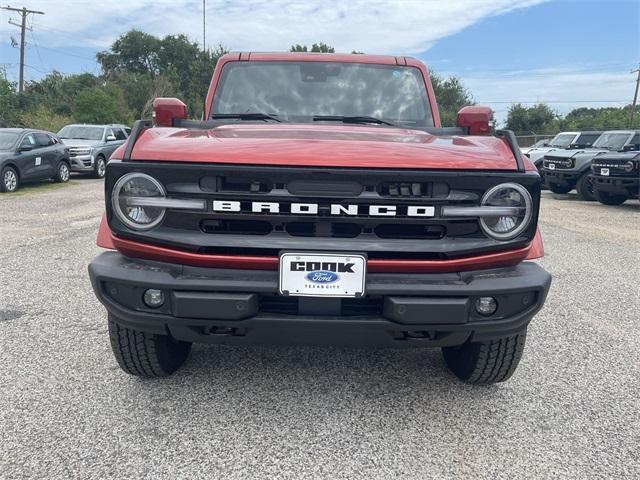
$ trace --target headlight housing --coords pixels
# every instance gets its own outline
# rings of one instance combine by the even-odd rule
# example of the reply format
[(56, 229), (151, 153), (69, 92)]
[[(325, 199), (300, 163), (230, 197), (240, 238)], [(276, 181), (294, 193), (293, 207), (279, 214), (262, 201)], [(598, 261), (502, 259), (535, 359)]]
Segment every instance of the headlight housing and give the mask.
[(159, 206), (157, 201), (165, 198), (166, 193), (164, 187), (154, 178), (146, 174), (137, 172), (124, 175), (117, 181), (113, 189), (111, 202), (115, 214), (119, 220), (131, 229), (143, 231), (151, 229), (161, 223), (165, 215), (165, 208)]
[(624, 164), (623, 168), (625, 172), (631, 172), (635, 169), (635, 165), (633, 161), (628, 161)]
[(480, 224), (484, 232), (492, 238), (502, 241), (510, 240), (521, 234), (528, 226), (532, 217), (532, 209), (533, 203), (530, 193), (522, 185), (515, 183), (504, 183), (493, 187), (486, 192), (481, 201), (482, 207), (506, 207), (513, 208), (514, 213), (509, 215), (481, 216), (480, 220)]

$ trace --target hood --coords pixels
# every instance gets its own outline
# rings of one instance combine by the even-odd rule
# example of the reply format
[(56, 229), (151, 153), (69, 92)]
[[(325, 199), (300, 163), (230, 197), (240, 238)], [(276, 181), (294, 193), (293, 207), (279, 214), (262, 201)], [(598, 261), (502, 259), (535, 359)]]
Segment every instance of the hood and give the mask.
[(618, 161), (622, 163), (632, 160), (640, 160), (640, 151), (628, 151), (626, 152), (611, 152), (605, 153), (601, 155), (598, 155), (598, 160), (607, 161)]
[(554, 151), (549, 157), (556, 158), (563, 158), (563, 159), (576, 157), (580, 156), (581, 157), (595, 156), (602, 153), (609, 152), (609, 150), (605, 149), (591, 148), (586, 149), (581, 149), (567, 150), (563, 149), (563, 150)]
[(99, 140), (92, 140), (74, 139), (66, 138), (61, 140), (62, 143), (69, 147), (92, 147), (97, 146), (102, 144), (103, 142)]
[(483, 136), (435, 136), (422, 131), (382, 127), (330, 125), (258, 124), (237, 125), (233, 124), (207, 130), (168, 128), (152, 128), (144, 131), (136, 143), (131, 156), (132, 160), (146, 160), (300, 166), (339, 167), (464, 169), (516, 170), (516, 161), (506, 142), (495, 137)]

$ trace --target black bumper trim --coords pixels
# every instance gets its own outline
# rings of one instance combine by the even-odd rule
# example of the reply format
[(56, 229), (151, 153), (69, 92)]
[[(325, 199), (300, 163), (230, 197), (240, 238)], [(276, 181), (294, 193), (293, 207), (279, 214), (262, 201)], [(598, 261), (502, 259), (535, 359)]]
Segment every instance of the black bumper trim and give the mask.
[(615, 194), (624, 194), (630, 196), (638, 196), (640, 193), (640, 176), (609, 176), (593, 175), (589, 175), (593, 182), (594, 189)]
[[(332, 315), (330, 310), (315, 313), (307, 308), (294, 315), (261, 311), (260, 298), (276, 296), (278, 288), (277, 271), (237, 270), (200, 268), (129, 259), (116, 252), (105, 252), (89, 264), (89, 273), (95, 293), (111, 314), (123, 325), (160, 334), (170, 333), (176, 338), (189, 341), (238, 344), (249, 343), (335, 343), (407, 346), (416, 344), (428, 346), (457, 345), (471, 338), (477, 340), (506, 336), (522, 330), (543, 305), (551, 282), (551, 276), (536, 263), (524, 262), (514, 267), (454, 274), (387, 274), (371, 273), (367, 275), (367, 297), (384, 297), (383, 307), (376, 314), (358, 315)], [(478, 296), (495, 296), (500, 306), (494, 318), (484, 318), (475, 313), (471, 301)], [(147, 308), (140, 301), (145, 288), (159, 288), (168, 293), (168, 304), (158, 309)]]

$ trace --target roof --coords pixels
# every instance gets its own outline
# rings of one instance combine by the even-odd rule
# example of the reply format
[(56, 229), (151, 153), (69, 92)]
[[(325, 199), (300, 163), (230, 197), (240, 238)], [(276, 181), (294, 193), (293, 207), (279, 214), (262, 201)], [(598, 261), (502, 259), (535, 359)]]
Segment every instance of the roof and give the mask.
[(416, 63), (415, 58), (400, 56), (338, 53), (301, 52), (232, 52), (224, 55), (221, 59), (230, 60), (253, 61), (288, 61), (343, 62), (364, 63), (394, 65), (407, 65)]

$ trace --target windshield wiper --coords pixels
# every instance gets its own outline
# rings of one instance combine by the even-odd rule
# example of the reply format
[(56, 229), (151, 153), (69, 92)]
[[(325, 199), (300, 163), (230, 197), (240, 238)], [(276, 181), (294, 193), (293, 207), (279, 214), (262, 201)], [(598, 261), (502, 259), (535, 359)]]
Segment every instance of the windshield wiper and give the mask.
[(343, 116), (327, 115), (325, 116), (313, 116), (313, 121), (337, 121), (345, 123), (370, 123), (386, 125), (391, 126), (395, 126), (395, 124), (375, 117), (369, 116)]
[(284, 121), (280, 119), (274, 114), (269, 114), (257, 112), (253, 113), (239, 113), (217, 114), (212, 114), (209, 118), (213, 120), (220, 119), (229, 119), (252, 120), (272, 120), (276, 122), (280, 122)]

